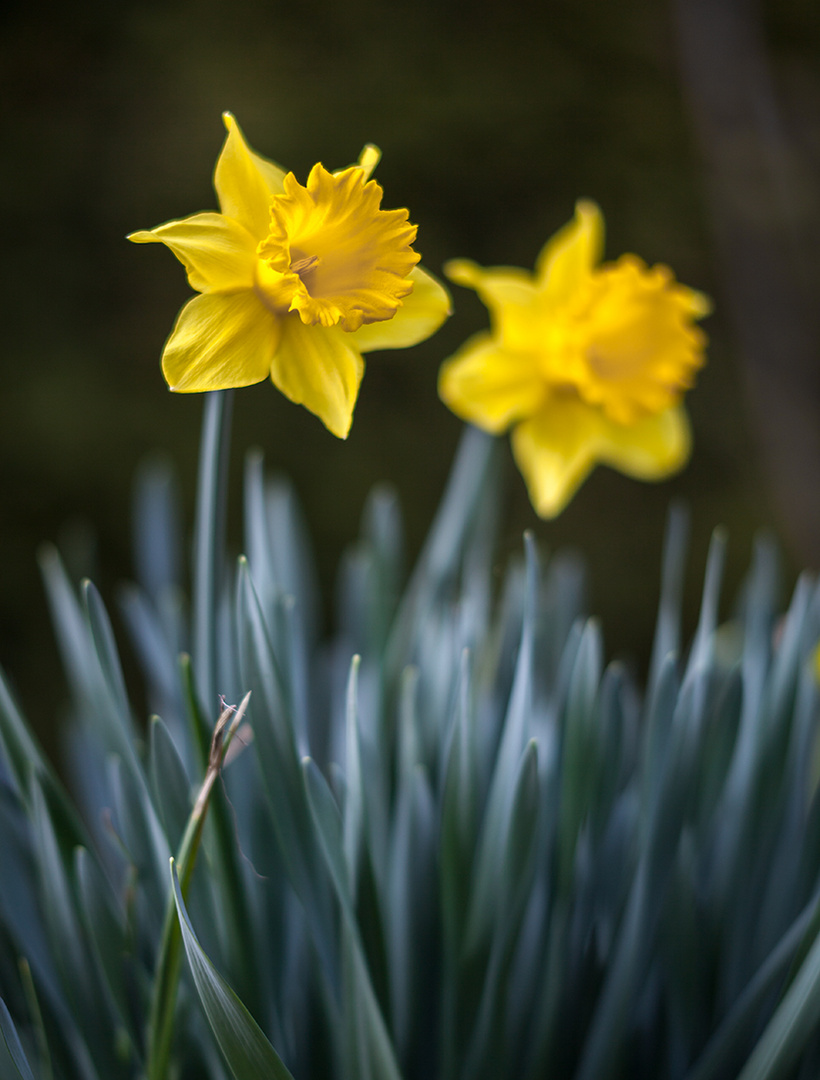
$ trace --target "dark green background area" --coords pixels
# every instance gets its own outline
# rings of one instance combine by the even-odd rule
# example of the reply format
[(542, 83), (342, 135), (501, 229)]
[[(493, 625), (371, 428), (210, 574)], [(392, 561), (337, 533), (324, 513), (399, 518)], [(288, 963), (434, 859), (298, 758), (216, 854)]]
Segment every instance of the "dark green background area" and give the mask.
[[(688, 400), (696, 438), (693, 461), (679, 477), (662, 485), (642, 485), (600, 468), (556, 523), (538, 521), (509, 457), (502, 557), (518, 548), (528, 526), (547, 547), (576, 545), (590, 566), (591, 609), (602, 616), (609, 650), (645, 661), (653, 625), (663, 520), (670, 499), (683, 496), (693, 509), (693, 590), (702, 569), (709, 532), (719, 522), (730, 527), (730, 591), (746, 567), (753, 530), (765, 525), (780, 538), (793, 565), (815, 559), (816, 548), (794, 524), (801, 507), (776, 504), (753, 409), (747, 405), (742, 359), (730, 319), (731, 265), (719, 260), (721, 197), (715, 198), (708, 146), (699, 145), (679, 61), (678, 20), (686, 2), (571, 0), (537, 3), (334, 0), (287, 4), (257, 0), (125, 3), (17, 7), (4, 17), (0, 47), (2, 121), (2, 423), (0, 437), (0, 654), (37, 726), (44, 728), (64, 694), (34, 556), (41, 539), (61, 542), (76, 574), (91, 571), (110, 601), (117, 582), (130, 573), (130, 503), (133, 472), (146, 453), (160, 450), (176, 462), (190, 516), (202, 399), (168, 393), (158, 368), (162, 344), (189, 290), (179, 263), (163, 248), (128, 245), (126, 233), (216, 206), (210, 177), (224, 134), (219, 113), (231, 109), (254, 147), (304, 178), (315, 160), (335, 169), (354, 161), (365, 141), (376, 142), (385, 154), (377, 172), (387, 207), (409, 206), (425, 266), (437, 273), (450, 256), (530, 267), (545, 239), (571, 216), (576, 197), (596, 198), (607, 217), (607, 257), (629, 251), (671, 265), (679, 279), (714, 296), (709, 364)], [(405, 510), (410, 554), (416, 553), (441, 492), (462, 425), (436, 398), (437, 367), (467, 336), (486, 325), (486, 312), (471, 293), (454, 288), (455, 316), (430, 342), (404, 352), (371, 354), (350, 439), (342, 443), (266, 383), (238, 393), (235, 408), (231, 536), (239, 544), (241, 456), (260, 445), (270, 466), (292, 476), (306, 511), (328, 596), (341, 550), (355, 537), (364, 496), (377, 480), (396, 485)], [(814, 213), (820, 136), (820, 23), (814, 3), (771, 0), (765, 10), (738, 2), (727, 5), (756, 32), (784, 119), (785, 149), (800, 163), (801, 194)], [(767, 203), (758, 191), (737, 190), (738, 205)]]

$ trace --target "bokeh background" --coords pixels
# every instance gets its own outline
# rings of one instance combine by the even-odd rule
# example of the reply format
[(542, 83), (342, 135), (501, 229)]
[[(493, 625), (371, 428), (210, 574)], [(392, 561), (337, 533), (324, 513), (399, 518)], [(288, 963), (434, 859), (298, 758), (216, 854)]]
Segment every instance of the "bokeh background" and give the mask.
[[(57, 541), (75, 575), (91, 573), (112, 605), (116, 583), (130, 574), (131, 479), (144, 455), (158, 451), (174, 460), (190, 521), (202, 399), (169, 394), (159, 372), (160, 348), (189, 292), (181, 267), (166, 249), (126, 244), (127, 232), (215, 206), (210, 177), (223, 137), (220, 111), (233, 110), (253, 147), (304, 177), (315, 160), (335, 169), (354, 161), (364, 142), (375, 141), (385, 153), (378, 171), (388, 207), (409, 206), (425, 265), (436, 273), (449, 256), (530, 267), (545, 239), (569, 218), (579, 195), (597, 199), (607, 217), (609, 258), (628, 251), (671, 265), (679, 279), (714, 296), (709, 364), (688, 400), (696, 438), (692, 464), (668, 484), (644, 486), (599, 468), (556, 523), (538, 522), (509, 456), (501, 559), (520, 547), (522, 530), (531, 526), (545, 547), (577, 546), (589, 566), (590, 608), (602, 617), (609, 651), (631, 656), (640, 673), (652, 638), (663, 522), (670, 499), (683, 497), (693, 509), (691, 621), (710, 530), (722, 522), (731, 533), (727, 599), (745, 571), (755, 530), (768, 529), (783, 546), (786, 588), (799, 566), (820, 564), (820, 9), (814, 0), (472, 0), (314, 0), (307, 4), (272, 0), (82, 0), (75, 4), (7, 5), (0, 35), (2, 291), (0, 470), (0, 656), (37, 728), (45, 733), (64, 693), (35, 559), (40, 541)], [(241, 457), (253, 445), (294, 481), (309, 522), (327, 596), (342, 548), (355, 537), (365, 493), (379, 480), (397, 487), (405, 510), (409, 558), (416, 554), (443, 487), (462, 424), (436, 400), (439, 362), (487, 320), (473, 294), (454, 289), (455, 315), (439, 334), (414, 350), (371, 355), (350, 439), (342, 444), (265, 383), (236, 395), (231, 530), (239, 545)]]

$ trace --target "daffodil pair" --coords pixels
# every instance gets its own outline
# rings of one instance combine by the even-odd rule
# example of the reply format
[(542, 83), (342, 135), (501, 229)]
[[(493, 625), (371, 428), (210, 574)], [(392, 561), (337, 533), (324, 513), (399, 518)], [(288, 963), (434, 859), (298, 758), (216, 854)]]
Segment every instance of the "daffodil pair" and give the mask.
[[(365, 147), (356, 165), (331, 174), (318, 163), (304, 184), (248, 147), (233, 116), (224, 114), (228, 134), (213, 176), (221, 212), (200, 214), (131, 235), (132, 241), (165, 243), (185, 265), (191, 286), (199, 293), (181, 311), (163, 354), (163, 371), (172, 390), (189, 392), (244, 386), (269, 378), (287, 397), (314, 412), (334, 435), (347, 437), (364, 368), (363, 352), (414, 345), (434, 333), (451, 311), (447, 290), (419, 266), (407, 210), (381, 210), (382, 190), (370, 176), (381, 155), (374, 146)], [(705, 337), (693, 323), (710, 310), (705, 296), (678, 284), (665, 266), (648, 267), (633, 255), (602, 266), (603, 220), (595, 204), (579, 202), (574, 220), (545, 245), (533, 275), (511, 268), (482, 269), (470, 261), (454, 261), (445, 268), (452, 281), (475, 289), (491, 312), (491, 330), (477, 335), (442, 367), (438, 391), (448, 406), (465, 420), (496, 434), (511, 428), (513, 449), (538, 514), (550, 518), (561, 511), (597, 461), (642, 479), (660, 479), (679, 469), (688, 458), (691, 440), (682, 398), (703, 360)]]

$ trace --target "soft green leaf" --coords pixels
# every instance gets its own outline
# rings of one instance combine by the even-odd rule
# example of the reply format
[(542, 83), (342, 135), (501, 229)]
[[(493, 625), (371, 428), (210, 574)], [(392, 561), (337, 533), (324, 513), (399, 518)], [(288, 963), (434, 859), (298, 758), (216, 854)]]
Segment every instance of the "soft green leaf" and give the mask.
[(186, 772), (168, 729), (159, 717), (151, 718), (149, 744), (150, 780), (155, 803), (162, 821), (170, 849), (176, 851), (182, 838), (191, 809), (190, 785)]
[(562, 888), (566, 888), (572, 871), (578, 834), (593, 807), (601, 768), (613, 765), (601, 762), (601, 743), (600, 718), (597, 714), (597, 701), (603, 663), (603, 646), (598, 624), (591, 620), (584, 629), (570, 680), (563, 720), (561, 746), (561, 806), (559, 820), (559, 878)]
[(182, 604), (179, 595), (171, 593), (163, 597), (163, 615), (155, 609), (148, 596), (135, 586), (125, 585), (119, 592), (119, 606), (136, 650), (148, 685), (148, 692), (152, 707), (162, 711), (171, 704), (180, 712), (181, 690), (179, 676), (178, 657), (182, 649)]
[(81, 906), (81, 916), (101, 975), (116, 1006), (122, 1025), (128, 1030), (133, 1049), (140, 1045), (140, 1036), (133, 1030), (131, 1010), (127, 999), (129, 990), (126, 979), (126, 969), (129, 965), (128, 946), (122, 912), (118, 911), (111, 888), (94, 859), (85, 848), (78, 848), (75, 853), (75, 870)]
[(349, 890), (355, 902), (363, 836), (364, 798), (358, 715), (358, 673), (361, 657), (353, 656), (348, 681), (345, 720), (345, 794), (343, 818), (343, 843)]
[(650, 693), (654, 690), (664, 662), (669, 653), (679, 655), (681, 651), (681, 615), (683, 599), (685, 565), (690, 528), (690, 515), (686, 507), (679, 503), (672, 503), (668, 513), (662, 561), (661, 588), (648, 684)]
[(245, 550), (263, 607), (267, 611), (277, 597), (292, 596), (300, 610), (303, 632), (309, 646), (314, 641), (317, 618), (317, 593), (310, 540), (291, 484), (285, 477), (278, 477), (266, 483), (263, 470), (263, 460), (260, 451), (250, 451), (245, 459)]
[(72, 585), (69, 580), (56, 549), (47, 544), (39, 551), (39, 561), (51, 610), (51, 614), (62, 657), (64, 669), (76, 701), (93, 701), (96, 697), (96, 676), (99, 669), (89, 639), (87, 623)]
[(175, 867), (171, 859), (171, 869), (174, 897), (186, 954), (200, 1000), (214, 1035), (236, 1080), (292, 1080), (291, 1074), (244, 1005), (213, 965), (201, 947), (187, 913)]
[(151, 798), (146, 780), (141, 773), (135, 774), (123, 761), (112, 759), (110, 769), (111, 787), (115, 803), (116, 821), (122, 842), (137, 872), (148, 899), (151, 919), (154, 929), (158, 931), (165, 902), (164, 878), (160, 870), (171, 853)]
[(121, 666), (109, 617), (98, 591), (91, 581), (85, 580), (82, 586), (82, 590), (92, 641), (98, 660), (105, 685), (116, 708), (116, 716), (129, 743), (133, 743), (134, 736), (129, 705)]
[(172, 463), (155, 455), (139, 467), (134, 487), (133, 531), (134, 535), (134, 552), (138, 582), (147, 595), (157, 604), (169, 590), (179, 589), (181, 583), (181, 524), (179, 520), (179, 497)]
[(50, 947), (39, 906), (35, 855), (32, 849), (30, 823), (25, 819), (20, 803), (0, 786), (0, 847), (3, 871), (0, 875), (0, 920), (17, 954), (26, 958), (38, 981), (51, 1001), (59, 1000), (61, 994), (55, 956)]
[(644, 973), (655, 926), (647, 904), (648, 890), (648, 876), (646, 863), (641, 863), (636, 873), (612, 958), (609, 963), (603, 987), (597, 998), (595, 1010), (589, 1028), (575, 1080), (607, 1080), (618, 1075), (626, 1042), (626, 1025), (633, 1003), (634, 994)]
[(445, 581), (456, 573), (468, 532), (475, 522), (481, 503), (497, 480), (499, 462), (497, 440), (474, 428), (467, 426), (463, 434), (442, 501), (400, 606), (386, 646), (386, 669), (398, 675), (410, 660), (418, 622), (422, 618)]
[(474, 711), (470, 700), (472, 691), (470, 655), (465, 650), (462, 659), (456, 707), (456, 714), (445, 775), (439, 851), (440, 888), (444, 923), (445, 945), (453, 962), (465, 930), (470, 891), (470, 874), (478, 826), (478, 757)]
[(318, 914), (317, 904), (321, 903), (310, 847), (304, 840), (311, 833), (294, 730), (282, 688), (277, 659), (274, 654), (266, 622), (245, 560), (240, 558), (237, 588), (237, 615), (240, 639), (240, 662), (243, 684), (254, 693), (249, 715), (255, 734), (254, 744), (261, 768), (265, 792), (270, 802), (272, 823), (292, 886), (305, 904), (312, 905), (314, 913)]
[(792, 1071), (807, 1043), (816, 1033), (820, 1017), (820, 934), (818, 934), (795, 979), (765, 1029), (746, 1064), (738, 1076), (738, 1080), (780, 1080), (791, 1075)]
[(86, 842), (86, 833), (75, 808), (26, 721), (20, 712), (0, 668), (0, 749), (4, 750), (18, 796), (25, 801), (29, 791), (29, 774), (33, 771), (56, 818), (56, 825), (63, 843), (70, 846)]
[(404, 778), (399, 791), (390, 848), (386, 911), (392, 1025), (399, 1050), (409, 1050), (414, 1012), (437, 996), (441, 988), (435, 985), (437, 974), (433, 957), (418, 948), (418, 943), (430, 939), (435, 918), (436, 870), (436, 807), (424, 766), (417, 765), (411, 774)]
[(32, 820), (43, 915), (51, 945), (65, 991), (71, 990), (75, 1006), (81, 1009), (89, 1007), (92, 993), (87, 961), (83, 947), (83, 938), (64, 859), (43, 792), (33, 777), (31, 781)]
[(713, 661), (714, 637), (717, 621), (719, 601), (725, 562), (727, 539), (725, 530), (718, 528), (713, 531), (707, 559), (699, 620), (694, 640), (690, 652), (685, 678), (689, 678), (696, 670), (711, 666)]
[[(348, 878), (348, 868), (344, 848), (343, 821), (330, 789), (314, 762), (306, 758), (303, 762), (304, 783), (313, 821), (343, 916), (345, 975), (351, 982), (351, 990), (354, 994), (358, 1051), (363, 1061), (373, 1063), (374, 1080), (401, 1080), (394, 1052), (379, 1004), (374, 993), (354, 912)], [(353, 1003), (348, 1000), (345, 1004), (348, 1011)]]
[[(511, 951), (517, 936), (532, 879), (533, 857), (537, 840), (537, 828), (541, 801), (539, 788), (537, 743), (531, 739), (523, 755), (514, 787), (510, 818), (497, 870), (500, 886), (494, 917), (487, 969), (480, 984), (480, 1004), (465, 1057), (464, 1076), (478, 1077), (486, 1061), (496, 1060), (502, 1050), (504, 1009), (499, 1007), (501, 978), (508, 965)], [(475, 942), (476, 934), (468, 923), (467, 949)]]
[(18, 1034), (5, 1002), (0, 997), (0, 1030), (14, 1066), (22, 1080), (35, 1080), (35, 1076), (27, 1059)]
[(533, 537), (529, 534), (525, 537), (527, 560), (527, 588), (520, 643), (514, 678), (484, 814), (473, 868), (465, 947), (471, 952), (476, 949), (494, 921), (499, 907), (499, 901), (507, 886), (498, 873), (498, 867), (504, 859), (510, 837), (509, 827), (520, 776), (521, 761), (527, 745), (528, 729), (531, 722), (533, 691), (532, 669), (535, 608), (538, 591), (538, 563)]
[(705, 1049), (686, 1076), (686, 1080), (717, 1080), (729, 1074), (735, 1075), (758, 1024), (763, 1004), (780, 983), (797, 952), (808, 929), (820, 927), (818, 902), (815, 898), (798, 916), (748, 983), (732, 1008), (711, 1037)]

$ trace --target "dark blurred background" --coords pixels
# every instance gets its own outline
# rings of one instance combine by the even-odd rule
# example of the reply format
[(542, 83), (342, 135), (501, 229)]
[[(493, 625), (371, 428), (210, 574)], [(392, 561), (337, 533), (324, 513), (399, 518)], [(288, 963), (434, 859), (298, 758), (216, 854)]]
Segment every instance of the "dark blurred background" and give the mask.
[[(645, 666), (653, 626), (663, 521), (671, 498), (684, 497), (693, 513), (691, 621), (711, 527), (721, 522), (730, 528), (729, 597), (746, 569), (753, 533), (764, 526), (784, 548), (787, 585), (798, 566), (820, 564), (820, 259), (820, 9), (814, 0), (521, 0), (451, 0), (317, 0), (301, 4), (262, 0), (102, 0), (69, 5), (13, 4), (2, 18), (0, 82), (2, 117), (2, 424), (0, 434), (0, 657), (41, 732), (64, 694), (34, 553), (42, 539), (61, 543), (74, 573), (92, 573), (108, 599), (130, 569), (131, 484), (139, 461), (156, 450), (175, 460), (190, 521), (202, 399), (167, 392), (158, 358), (177, 311), (190, 294), (181, 267), (166, 249), (129, 246), (126, 233), (216, 206), (210, 177), (224, 135), (220, 111), (233, 110), (253, 147), (304, 177), (315, 160), (335, 169), (353, 161), (367, 140), (381, 146), (386, 207), (409, 206), (425, 265), (436, 273), (449, 256), (530, 267), (544, 241), (569, 218), (579, 195), (597, 199), (607, 219), (607, 257), (629, 251), (671, 265), (679, 279), (714, 296), (709, 364), (688, 400), (695, 433), (693, 460), (679, 478), (646, 486), (599, 468), (556, 523), (538, 522), (507, 452), (507, 496), (502, 555), (519, 548), (522, 529), (532, 526), (545, 546), (577, 546), (589, 566), (591, 609), (602, 616), (608, 648)], [(328, 596), (341, 550), (355, 537), (365, 494), (377, 480), (396, 485), (405, 511), (410, 556), (416, 553), (441, 493), (461, 425), (435, 397), (437, 365), (487, 319), (473, 294), (454, 289), (456, 315), (432, 340), (409, 351), (371, 354), (350, 439), (342, 444), (267, 384), (239, 392), (235, 403), (232, 514), (238, 523), (242, 456), (254, 444), (295, 482), (310, 526)]]

